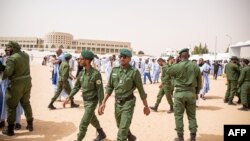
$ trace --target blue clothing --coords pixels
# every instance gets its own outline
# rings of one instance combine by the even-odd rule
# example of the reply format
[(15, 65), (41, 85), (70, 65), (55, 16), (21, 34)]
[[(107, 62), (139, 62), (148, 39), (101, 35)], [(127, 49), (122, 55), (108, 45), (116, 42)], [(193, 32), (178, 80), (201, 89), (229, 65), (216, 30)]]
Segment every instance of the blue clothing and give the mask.
[(203, 84), (202, 82), (203, 86), (202, 89), (200, 93), (204, 96), (206, 92), (207, 94), (210, 88), (209, 83), (209, 72), (211, 69), (211, 67), (206, 63), (202, 65), (201, 70), (203, 78)]
[[(6, 94), (6, 91), (8, 86), (9, 80), (6, 79), (2, 81), (0, 85), (1, 89), (0, 90), (3, 98), (2, 100), (2, 104), (0, 101), (0, 104), (2, 105), (2, 109), (1, 107), (0, 112), (1, 110), (0, 114), (1, 112), (0, 116), (0, 120), (4, 120), (7, 119), (7, 110), (5, 98)], [(19, 101), (17, 108), (16, 109), (16, 123), (20, 123), (21, 119), (21, 115), (23, 114), (23, 109)]]
[(154, 82), (158, 82), (159, 78), (160, 71), (160, 67), (158, 63), (153, 63), (152, 69), (153, 71), (152, 77)]

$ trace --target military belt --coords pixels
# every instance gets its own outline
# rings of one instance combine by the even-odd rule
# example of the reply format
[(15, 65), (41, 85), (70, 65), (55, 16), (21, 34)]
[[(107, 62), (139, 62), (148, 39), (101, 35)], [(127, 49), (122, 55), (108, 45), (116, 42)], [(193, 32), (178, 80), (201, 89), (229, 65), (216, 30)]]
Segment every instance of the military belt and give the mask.
[(92, 97), (83, 97), (83, 100), (86, 101), (94, 101), (98, 100), (98, 97), (96, 96)]
[(135, 98), (136, 97), (132, 94), (126, 97), (116, 97), (115, 101), (116, 99), (116, 103), (121, 104), (126, 103), (124, 102), (129, 101)]
[(20, 80), (21, 79), (30, 78), (30, 75), (27, 75), (23, 76), (17, 77), (13, 79), (10, 80), (13, 81)]
[(195, 88), (194, 87), (190, 87), (182, 88), (184, 87), (180, 88), (177, 88), (177, 86), (175, 91), (177, 92), (190, 91), (194, 92), (195, 90)]

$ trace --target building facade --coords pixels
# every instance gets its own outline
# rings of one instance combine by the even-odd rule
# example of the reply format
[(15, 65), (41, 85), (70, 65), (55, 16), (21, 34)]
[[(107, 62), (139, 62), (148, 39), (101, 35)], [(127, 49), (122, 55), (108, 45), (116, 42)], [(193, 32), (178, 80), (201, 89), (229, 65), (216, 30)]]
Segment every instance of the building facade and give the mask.
[(92, 51), (96, 54), (118, 54), (121, 48), (126, 48), (132, 51), (131, 44), (132, 43), (128, 42), (110, 41), (100, 40), (82, 39), (78, 39), (74, 40), (72, 35), (68, 33), (58, 32), (51, 32), (47, 34), (46, 34), (44, 39), (40, 38), (32, 37), (0, 37), (0, 48), (5, 48), (9, 41), (15, 41), (19, 43), (21, 45), (22, 49), (30, 50), (51, 51), (55, 51), (57, 47), (58, 48), (62, 48), (64, 51), (71, 52), (79, 53), (83, 50), (87, 49)]
[(44, 43), (43, 39), (34, 37), (0, 37), (0, 48), (5, 48), (6, 46), (9, 42), (9, 41), (13, 41), (18, 42), (23, 49), (31, 50), (35, 49), (33, 50), (41, 50), (45, 47), (43, 45)]

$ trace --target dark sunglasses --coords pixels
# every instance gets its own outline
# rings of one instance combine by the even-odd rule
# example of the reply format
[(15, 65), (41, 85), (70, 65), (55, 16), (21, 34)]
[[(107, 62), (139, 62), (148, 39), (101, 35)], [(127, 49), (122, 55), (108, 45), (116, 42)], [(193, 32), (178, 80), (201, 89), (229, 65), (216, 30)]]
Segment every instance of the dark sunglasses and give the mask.
[(124, 58), (125, 59), (130, 57), (124, 55), (120, 55), (119, 58)]

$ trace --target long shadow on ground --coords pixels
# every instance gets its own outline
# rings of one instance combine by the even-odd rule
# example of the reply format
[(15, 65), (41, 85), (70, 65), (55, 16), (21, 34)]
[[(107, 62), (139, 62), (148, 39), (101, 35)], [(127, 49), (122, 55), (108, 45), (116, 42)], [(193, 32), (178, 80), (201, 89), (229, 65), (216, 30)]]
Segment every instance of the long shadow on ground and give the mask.
[(217, 96), (205, 96), (207, 100), (208, 99), (223, 99), (223, 97)]
[(21, 121), (22, 127), (22, 129), (17, 131), (15, 129), (15, 135), (13, 136), (7, 136), (2, 134), (2, 131), (0, 134), (0, 140), (3, 141), (14, 141), (12, 140), (19, 141), (54, 141), (59, 140), (75, 132), (77, 128), (75, 126), (72, 122), (61, 122), (45, 121), (37, 119), (35, 119), (34, 122), (34, 131), (30, 132), (29, 131), (25, 129), (26, 125), (25, 119)]
[(209, 110), (214, 111), (223, 109), (221, 107), (213, 106), (200, 106), (196, 109), (199, 110)]

